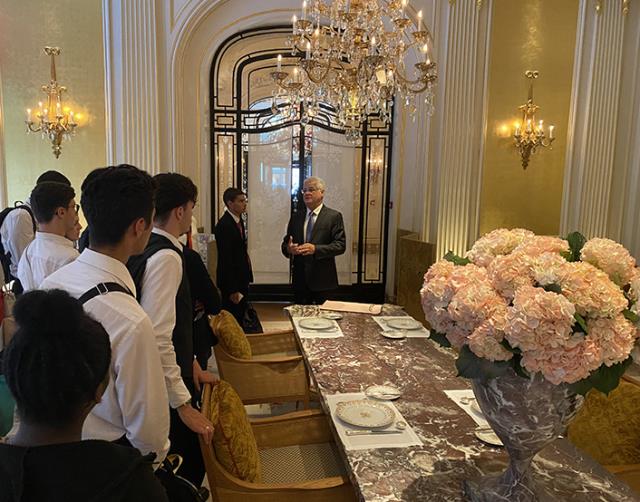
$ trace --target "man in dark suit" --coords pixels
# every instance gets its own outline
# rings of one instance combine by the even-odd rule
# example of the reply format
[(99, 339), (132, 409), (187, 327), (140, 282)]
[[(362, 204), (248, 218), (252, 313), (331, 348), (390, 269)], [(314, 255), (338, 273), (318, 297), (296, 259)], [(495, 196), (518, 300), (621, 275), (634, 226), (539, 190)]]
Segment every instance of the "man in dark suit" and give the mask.
[(285, 257), (292, 258), (294, 298), (296, 304), (322, 304), (333, 290), (337, 289), (338, 281), (335, 257), (345, 252), (346, 242), (342, 214), (323, 205), (325, 182), (316, 176), (305, 179), (302, 189), (306, 212), (300, 211), (290, 219), (281, 249)]
[(232, 313), (242, 327), (244, 314), (247, 307), (249, 283), (253, 281), (252, 269), (247, 249), (246, 231), (242, 218), (247, 206), (247, 197), (242, 191), (236, 188), (228, 188), (223, 195), (223, 200), (226, 206), (225, 212), (216, 225), (214, 230), (218, 252), (217, 271), (217, 281), (221, 294), (222, 308)]

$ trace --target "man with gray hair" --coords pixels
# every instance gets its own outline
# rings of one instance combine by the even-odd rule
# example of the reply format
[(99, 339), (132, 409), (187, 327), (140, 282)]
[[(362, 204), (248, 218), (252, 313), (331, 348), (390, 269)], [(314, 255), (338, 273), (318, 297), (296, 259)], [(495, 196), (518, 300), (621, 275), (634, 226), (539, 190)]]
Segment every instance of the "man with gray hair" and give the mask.
[(294, 299), (296, 304), (322, 304), (338, 286), (338, 281), (335, 257), (344, 253), (346, 248), (346, 241), (342, 213), (324, 206), (325, 182), (317, 177), (308, 177), (303, 184), (303, 197), (307, 210), (304, 212), (300, 211), (291, 217), (281, 248), (283, 255), (292, 260)]

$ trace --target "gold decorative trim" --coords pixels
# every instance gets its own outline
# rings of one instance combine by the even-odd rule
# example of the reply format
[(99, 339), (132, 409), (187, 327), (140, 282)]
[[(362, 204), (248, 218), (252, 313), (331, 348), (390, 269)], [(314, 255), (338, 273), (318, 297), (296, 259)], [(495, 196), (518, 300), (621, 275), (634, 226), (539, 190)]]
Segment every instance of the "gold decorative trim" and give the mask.
[(595, 0), (595, 9), (597, 14), (600, 14), (602, 10), (602, 0)]
[(625, 17), (628, 13), (629, 12), (630, 0), (623, 0), (622, 3), (622, 12)]

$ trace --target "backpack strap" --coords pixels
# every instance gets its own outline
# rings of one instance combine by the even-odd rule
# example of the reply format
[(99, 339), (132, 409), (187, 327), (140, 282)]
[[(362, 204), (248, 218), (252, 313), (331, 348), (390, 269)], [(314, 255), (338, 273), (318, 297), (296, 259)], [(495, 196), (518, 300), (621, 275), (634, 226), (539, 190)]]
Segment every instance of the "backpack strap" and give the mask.
[(133, 293), (127, 288), (117, 283), (111, 282), (107, 282), (105, 283), (101, 283), (92, 288), (79, 297), (80, 303), (84, 305), (87, 302), (97, 296), (106, 294), (110, 292), (119, 292), (127, 294), (134, 297)]

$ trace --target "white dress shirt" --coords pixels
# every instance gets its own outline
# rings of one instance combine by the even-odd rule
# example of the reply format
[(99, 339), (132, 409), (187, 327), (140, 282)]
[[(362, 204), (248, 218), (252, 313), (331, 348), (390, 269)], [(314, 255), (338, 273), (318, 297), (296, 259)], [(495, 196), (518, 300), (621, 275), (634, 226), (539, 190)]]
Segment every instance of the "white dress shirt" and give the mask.
[(310, 213), (314, 212), (314, 226), (317, 221), (317, 218), (323, 206), (322, 202), (321, 204), (312, 211), (310, 211), (307, 207), (307, 211), (303, 227), (303, 241), (306, 243), (307, 228), (309, 220)]
[(175, 409), (191, 400), (191, 394), (182, 380), (180, 368), (177, 363), (172, 337), (176, 321), (176, 295), (182, 280), (183, 270), (182, 260), (178, 252), (182, 250), (182, 246), (176, 237), (161, 229), (153, 228), (152, 232), (167, 238), (176, 248), (176, 252), (169, 249), (163, 249), (157, 252), (148, 259), (141, 284), (140, 304), (151, 320), (155, 333), (157, 345), (162, 365), (170, 406)]
[[(33, 221), (28, 211), (24, 209), (16, 209), (9, 212), (0, 228), (0, 236), (5, 253), (10, 253), (11, 260), (10, 265), (10, 271), (13, 276), (17, 278), (18, 264), (20, 259), (24, 251), (34, 238)], [(30, 206), (29, 201), (25, 201), (24, 205)]]
[[(122, 292), (112, 292), (97, 296), (85, 303), (84, 309), (103, 325), (110, 337), (112, 354), (110, 369), (110, 380), (101, 401), (92, 410), (85, 421), (82, 433), (83, 439), (99, 439), (113, 441), (125, 435), (129, 442), (143, 454), (153, 452), (157, 453), (156, 462), (162, 462), (169, 448), (169, 412), (168, 399), (154, 333), (151, 322), (134, 297)], [(126, 287), (135, 295), (135, 285), (125, 265), (118, 260), (86, 248), (76, 260), (51, 274), (41, 285), (42, 289), (60, 288), (77, 298), (101, 282), (115, 282)]]
[(17, 275), (25, 291), (38, 288), (44, 279), (60, 268), (76, 259), (79, 255), (78, 251), (73, 247), (73, 242), (65, 237), (51, 233), (41, 232), (36, 232), (35, 239), (28, 245), (19, 261)]

